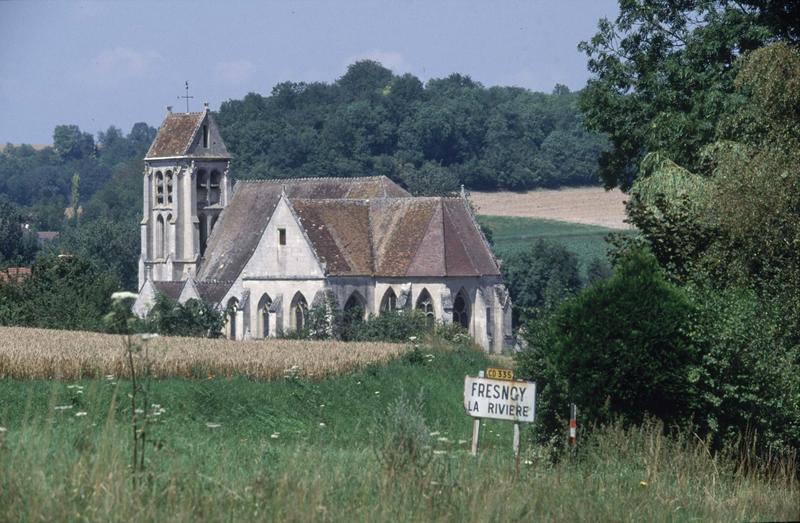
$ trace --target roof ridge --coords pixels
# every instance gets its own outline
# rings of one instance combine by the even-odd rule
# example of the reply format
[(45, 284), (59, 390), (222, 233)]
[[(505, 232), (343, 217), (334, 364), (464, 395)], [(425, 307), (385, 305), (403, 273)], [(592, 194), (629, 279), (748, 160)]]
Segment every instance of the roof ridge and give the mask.
[(237, 180), (237, 183), (269, 183), (273, 184), (282, 183), (291, 183), (307, 181), (325, 181), (342, 180), (352, 182), (367, 180), (384, 179), (386, 175), (374, 175), (370, 176), (350, 177), (311, 177), (289, 178), (278, 178), (256, 179), (243, 179)]

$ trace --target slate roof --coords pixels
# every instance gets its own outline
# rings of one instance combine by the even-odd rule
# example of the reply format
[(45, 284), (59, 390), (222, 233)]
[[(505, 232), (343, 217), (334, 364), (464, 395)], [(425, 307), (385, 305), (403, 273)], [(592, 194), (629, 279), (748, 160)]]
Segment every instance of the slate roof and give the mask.
[(196, 281), (195, 284), (202, 300), (211, 303), (220, 303), (231, 286), (233, 282), (207, 281)]
[(157, 292), (164, 295), (173, 300), (177, 300), (180, 295), (185, 283), (184, 281), (154, 281), (153, 284)]

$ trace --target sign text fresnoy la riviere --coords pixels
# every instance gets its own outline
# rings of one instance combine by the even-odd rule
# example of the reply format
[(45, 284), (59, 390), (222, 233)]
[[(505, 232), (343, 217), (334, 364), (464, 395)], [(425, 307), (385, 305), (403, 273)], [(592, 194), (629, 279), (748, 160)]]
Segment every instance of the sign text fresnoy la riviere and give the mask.
[(472, 417), (497, 419), (521, 422), (533, 422), (535, 406), (535, 382), (505, 381), (466, 376), (465, 380), (464, 397), (464, 406), (467, 413)]

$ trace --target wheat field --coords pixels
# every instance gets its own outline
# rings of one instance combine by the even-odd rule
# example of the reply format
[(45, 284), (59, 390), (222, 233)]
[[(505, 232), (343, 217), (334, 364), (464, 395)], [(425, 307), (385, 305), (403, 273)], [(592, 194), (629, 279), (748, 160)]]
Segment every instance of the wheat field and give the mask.
[[(274, 379), (284, 377), (305, 377), (318, 379), (355, 370), (369, 364), (388, 361), (404, 353), (406, 349), (405, 345), (373, 342), (349, 343), (329, 341), (283, 340), (232, 341), (221, 339), (158, 337), (144, 342), (134, 339), (137, 343), (143, 343), (150, 363), (152, 376), (158, 378), (182, 377), (195, 378), (242, 376), (255, 379)], [(100, 377), (127, 377), (129, 373), (125, 355), (125, 342), (123, 336), (80, 331), (72, 331), (11, 327), (0, 327), (0, 378), (73, 380)], [(137, 356), (134, 363), (142, 370), (144, 359)]]
[(625, 222), (625, 201), (628, 196), (617, 189), (607, 191), (600, 187), (579, 187), (554, 190), (534, 190), (526, 192), (471, 192), (470, 198), (480, 215), (510, 216), (545, 219), (600, 226), (615, 229), (631, 229), (630, 225)]

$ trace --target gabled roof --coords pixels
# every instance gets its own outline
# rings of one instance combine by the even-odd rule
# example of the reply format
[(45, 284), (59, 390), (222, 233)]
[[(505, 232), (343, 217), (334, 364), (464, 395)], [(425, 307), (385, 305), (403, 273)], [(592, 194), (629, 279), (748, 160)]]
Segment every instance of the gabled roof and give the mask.
[(185, 283), (184, 281), (154, 281), (153, 286), (157, 292), (173, 300), (178, 300)]
[(463, 276), (499, 276), (499, 268), (466, 200), (462, 198), (413, 197), (386, 177), (367, 178), (330, 178), (251, 181), (239, 182), (230, 203), (223, 212), (211, 235), (198, 276), (198, 288), (207, 280), (231, 282), (237, 278), (253, 254), (279, 201), (284, 194), (298, 219), (316, 255), (325, 264), (326, 274), (333, 276), (426, 277)]
[[(161, 126), (153, 143), (145, 156), (145, 160), (157, 158), (186, 156), (197, 157), (231, 158), (222, 140), (215, 122), (208, 109), (201, 112), (177, 113), (169, 112)], [(209, 142), (206, 147), (200, 147), (200, 143), (203, 137), (201, 130), (204, 124), (208, 126)]]
[(292, 201), (296, 199), (335, 199), (338, 203), (353, 198), (382, 198), (386, 195), (410, 196), (407, 192), (385, 176), (354, 178), (316, 178), (285, 180), (256, 180), (240, 181), (236, 184), (233, 196), (221, 215), (209, 238), (201, 267), (198, 273), (198, 280), (210, 280), (231, 281), (236, 279), (253, 253), (283, 193)]

